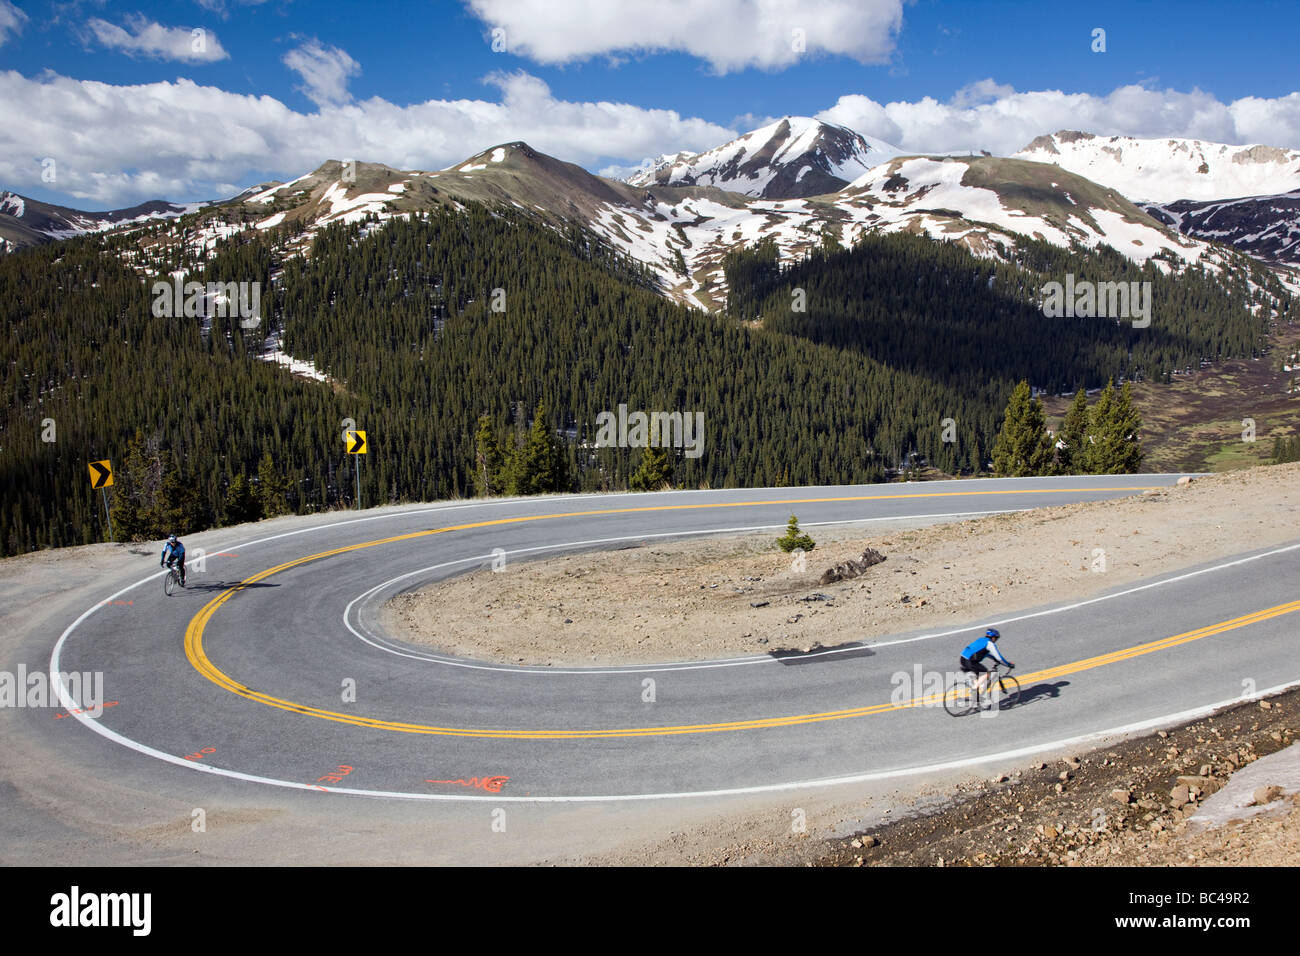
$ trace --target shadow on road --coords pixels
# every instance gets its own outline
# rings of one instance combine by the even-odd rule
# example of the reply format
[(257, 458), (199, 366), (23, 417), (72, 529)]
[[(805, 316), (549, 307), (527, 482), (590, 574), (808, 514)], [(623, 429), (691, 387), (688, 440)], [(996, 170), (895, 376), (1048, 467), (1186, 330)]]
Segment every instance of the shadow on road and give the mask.
[(241, 590), (267, 588), (276, 588), (282, 586), (276, 583), (258, 582), (244, 584), (238, 581), (205, 582), (201, 584), (190, 581), (185, 586), (183, 591), (202, 592), (220, 591), (231, 589)]
[[(851, 642), (828, 647), (819, 646), (807, 651), (792, 649), (781, 649), (770, 651), (769, 656), (785, 665), (801, 665), (838, 660), (872, 657), (875, 652), (864, 646)], [(832, 656), (826, 652), (835, 652)]]
[(1002, 710), (1020, 710), (1032, 702), (1060, 697), (1061, 688), (1069, 686), (1070, 681), (1041, 682), (1028, 688), (1023, 688), (1017, 700), (1010, 707), (1004, 706)]

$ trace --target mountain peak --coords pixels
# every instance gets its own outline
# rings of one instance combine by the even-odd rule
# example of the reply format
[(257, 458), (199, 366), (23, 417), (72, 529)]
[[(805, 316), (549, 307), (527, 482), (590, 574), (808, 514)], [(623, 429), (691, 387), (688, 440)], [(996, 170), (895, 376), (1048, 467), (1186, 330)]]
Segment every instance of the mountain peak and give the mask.
[(874, 166), (899, 154), (897, 147), (810, 117), (786, 116), (713, 149), (689, 156), (663, 157), (626, 179), (631, 185), (712, 186), (753, 197), (771, 199), (801, 198), (837, 191)]
[(525, 162), (536, 162), (542, 156), (524, 141), (512, 141), (488, 148), (466, 159), (445, 168), (443, 172), (472, 172), (489, 168), (493, 164), (510, 164), (512, 160), (521, 160)]

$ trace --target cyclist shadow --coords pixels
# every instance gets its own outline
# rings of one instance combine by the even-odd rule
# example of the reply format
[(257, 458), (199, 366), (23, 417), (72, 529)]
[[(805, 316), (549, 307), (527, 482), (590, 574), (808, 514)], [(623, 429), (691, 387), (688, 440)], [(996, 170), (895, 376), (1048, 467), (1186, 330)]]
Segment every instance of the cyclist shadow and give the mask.
[(1019, 710), (1032, 703), (1038, 701), (1058, 698), (1062, 688), (1069, 686), (1070, 682), (1062, 680), (1055, 682), (1042, 682), (1027, 688), (1022, 688), (1018, 697), (1012, 704), (1003, 706), (1003, 710)]
[(242, 583), (238, 581), (224, 581), (196, 583), (192, 579), (187, 581), (184, 590), (196, 592), (221, 591), (232, 589), (241, 590), (268, 588), (278, 588), (281, 584), (264, 582)]

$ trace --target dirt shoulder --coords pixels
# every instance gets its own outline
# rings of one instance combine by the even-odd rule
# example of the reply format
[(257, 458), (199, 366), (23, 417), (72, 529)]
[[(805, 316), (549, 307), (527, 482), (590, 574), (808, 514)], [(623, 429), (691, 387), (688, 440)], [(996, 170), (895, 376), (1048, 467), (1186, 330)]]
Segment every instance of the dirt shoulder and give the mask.
[(967, 866), (998, 865), (1212, 866), (1227, 865), (1295, 866), (1300, 863), (1300, 799), (1295, 795), (1269, 802), (1270, 812), (1208, 831), (1188, 823), (1203, 801), (1224, 786), (1234, 772), (1293, 743), (1300, 730), (1300, 690), (1259, 702), (1247, 702), (1173, 729), (1033, 767), (1029, 770), (965, 785), (945, 807), (813, 847), (806, 862), (830, 866)]
[[(918, 628), (941, 627), (1055, 602), (1085, 598), (1121, 585), (1246, 551), (1294, 541), (1300, 533), (1300, 463), (1207, 476), (1188, 485), (1112, 501), (1086, 503), (882, 533), (844, 526), (808, 529), (818, 544), (801, 572), (774, 545), (776, 532), (682, 541), (509, 564), (498, 573), (486, 568), (395, 597), (382, 610), (382, 624), (393, 636), (462, 656), (535, 665), (641, 663), (734, 656), (835, 645)], [(824, 570), (857, 557), (870, 547), (887, 559), (851, 580), (819, 584)]]

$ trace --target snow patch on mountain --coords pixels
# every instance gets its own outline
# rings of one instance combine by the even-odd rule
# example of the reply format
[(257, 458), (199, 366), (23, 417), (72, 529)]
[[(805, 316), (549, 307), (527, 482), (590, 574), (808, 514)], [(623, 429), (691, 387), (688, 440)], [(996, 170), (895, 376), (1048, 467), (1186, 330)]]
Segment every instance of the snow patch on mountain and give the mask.
[(1282, 193), (1300, 188), (1300, 151), (1256, 144), (1241, 146), (1181, 138), (1145, 139), (1123, 136), (1106, 137), (1069, 130), (1037, 138), (1013, 157), (1052, 164), (1116, 190), (1133, 201), (1161, 203), (1182, 199), (1217, 200)]

